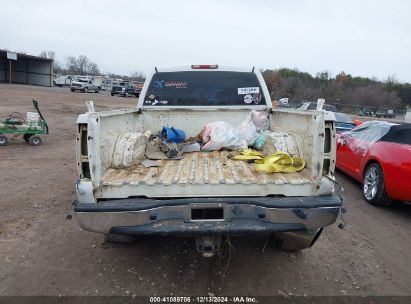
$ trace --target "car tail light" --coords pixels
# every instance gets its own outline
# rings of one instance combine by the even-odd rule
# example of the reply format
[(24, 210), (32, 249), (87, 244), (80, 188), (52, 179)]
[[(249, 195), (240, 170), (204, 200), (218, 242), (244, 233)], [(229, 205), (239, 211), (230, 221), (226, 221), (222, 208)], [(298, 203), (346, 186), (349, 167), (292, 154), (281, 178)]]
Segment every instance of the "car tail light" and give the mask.
[(218, 69), (218, 65), (216, 64), (214, 65), (191, 65), (191, 68), (194, 69)]

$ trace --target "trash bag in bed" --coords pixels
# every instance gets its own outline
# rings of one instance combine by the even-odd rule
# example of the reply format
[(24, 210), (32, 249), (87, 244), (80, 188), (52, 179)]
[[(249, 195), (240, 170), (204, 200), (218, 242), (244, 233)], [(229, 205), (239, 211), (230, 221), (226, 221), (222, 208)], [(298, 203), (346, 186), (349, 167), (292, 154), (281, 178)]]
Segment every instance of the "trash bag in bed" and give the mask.
[(239, 150), (248, 148), (247, 141), (243, 137), (239, 130), (228, 123), (223, 121), (218, 121), (205, 125), (201, 131), (202, 141), (206, 143), (204, 145), (201, 149), (206, 151), (210, 151), (219, 150), (225, 148), (232, 150)]
[(201, 132), (202, 139), (205, 144), (202, 148), (202, 150), (210, 151), (217, 150), (224, 148), (232, 150), (240, 150), (245, 149), (253, 144), (257, 137), (259, 132), (268, 129), (269, 125), (268, 114), (264, 112), (258, 112), (254, 110), (249, 113), (249, 114), (245, 120), (240, 123), (238, 127), (234, 127), (227, 122), (221, 121), (210, 123), (204, 126)]

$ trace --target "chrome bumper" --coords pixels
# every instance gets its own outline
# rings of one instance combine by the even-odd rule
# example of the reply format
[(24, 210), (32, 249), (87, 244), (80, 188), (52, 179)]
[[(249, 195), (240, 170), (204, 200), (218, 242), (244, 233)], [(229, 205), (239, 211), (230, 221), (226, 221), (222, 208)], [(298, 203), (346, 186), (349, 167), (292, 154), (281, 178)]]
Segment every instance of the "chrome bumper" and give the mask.
[[(320, 196), (318, 197), (260, 198), (199, 198), (160, 200), (146, 199), (125, 199), (86, 204), (74, 203), (76, 216), (81, 227), (85, 230), (102, 233), (145, 234), (182, 234), (186, 235), (207, 234), (241, 234), (265, 232), (314, 231), (334, 223), (341, 209), (342, 199), (338, 196)], [(210, 208), (221, 209), (222, 216), (218, 219), (209, 219), (193, 220), (192, 215), (192, 209), (208, 209)]]

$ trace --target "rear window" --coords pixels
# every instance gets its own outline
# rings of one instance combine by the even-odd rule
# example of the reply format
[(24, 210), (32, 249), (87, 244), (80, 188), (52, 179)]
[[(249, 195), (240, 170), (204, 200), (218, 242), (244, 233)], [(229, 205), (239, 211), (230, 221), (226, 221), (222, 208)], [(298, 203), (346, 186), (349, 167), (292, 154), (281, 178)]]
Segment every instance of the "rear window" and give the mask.
[(382, 121), (368, 121), (346, 133), (348, 135), (350, 135), (360, 140), (368, 142), (375, 142), (379, 140), (389, 132), (393, 124)]
[(315, 103), (310, 103), (307, 109), (308, 110), (316, 110), (317, 106), (317, 104)]
[(144, 99), (144, 105), (161, 106), (220, 106), (265, 105), (265, 101), (262, 90), (256, 75), (252, 72), (201, 71), (186, 71), (184, 72), (161, 72), (154, 74)]
[(397, 125), (393, 126), (387, 134), (381, 138), (382, 141), (391, 142), (395, 143), (411, 145), (411, 124), (404, 124), (400, 125)]
[(352, 119), (348, 115), (340, 113), (334, 113), (337, 122), (346, 123), (354, 124), (353, 123)]
[(337, 108), (335, 106), (331, 105), (324, 104), (323, 108), (324, 110), (329, 111), (336, 112), (337, 110)]

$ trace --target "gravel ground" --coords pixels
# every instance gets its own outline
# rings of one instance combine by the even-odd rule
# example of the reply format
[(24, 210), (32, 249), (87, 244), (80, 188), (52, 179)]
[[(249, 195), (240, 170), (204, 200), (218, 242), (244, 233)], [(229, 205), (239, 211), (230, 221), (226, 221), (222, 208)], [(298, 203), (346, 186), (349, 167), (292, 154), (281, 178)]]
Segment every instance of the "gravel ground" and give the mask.
[(0, 117), (15, 111), (24, 113), (32, 110), (31, 99), (38, 98), (41, 109), (50, 126), (50, 135), (44, 137), (42, 147), (28, 146), (21, 138), (11, 136), (9, 145), (0, 149), (0, 295), (206, 295), (210, 293), (217, 295), (391, 295), (411, 295), (411, 268), (409, 264), (411, 257), (411, 206), (398, 203), (389, 208), (377, 208), (369, 205), (362, 200), (360, 185), (346, 176), (337, 172), (337, 180), (345, 189), (347, 227), (342, 231), (336, 226), (340, 221), (326, 229), (314, 247), (298, 253), (288, 253), (275, 250), (271, 244), (266, 244), (266, 237), (250, 237), (232, 238), (221, 256), (210, 258), (203, 258), (195, 251), (193, 239), (157, 237), (144, 237), (129, 245), (104, 244), (102, 235), (82, 231), (78, 226), (70, 204), (74, 198), (75, 164), (75, 122), (77, 115), (85, 111), (85, 100), (93, 100), (97, 110), (135, 106), (136, 98), (113, 97), (101, 94), (72, 93), (65, 89), (0, 84)]

